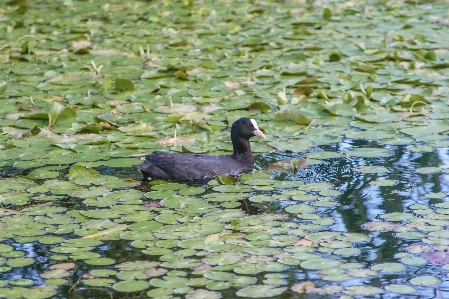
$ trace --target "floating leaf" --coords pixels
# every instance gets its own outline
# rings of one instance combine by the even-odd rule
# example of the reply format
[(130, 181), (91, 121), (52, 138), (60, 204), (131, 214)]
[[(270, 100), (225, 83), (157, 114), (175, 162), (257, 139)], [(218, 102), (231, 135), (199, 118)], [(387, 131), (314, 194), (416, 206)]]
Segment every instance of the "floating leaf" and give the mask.
[(424, 275), (422, 276), (418, 276), (414, 278), (409, 281), (412, 285), (429, 287), (432, 286), (434, 286), (440, 284), (440, 279), (436, 277), (428, 275)]
[(355, 115), (357, 111), (356, 110), (355, 108), (348, 104), (335, 104), (331, 106), (325, 108), (327, 111), (333, 115), (338, 116), (351, 116)]
[(236, 292), (237, 297), (256, 298), (267, 298), (274, 297), (281, 294), (282, 293), (288, 288), (284, 287), (277, 287), (270, 285), (257, 285), (253, 286), (248, 286), (241, 289)]
[(316, 270), (320, 269), (320, 270), (324, 269), (333, 268), (338, 266), (342, 263), (340, 261), (327, 258), (322, 258), (320, 259), (312, 259), (301, 263), (301, 267), (307, 269), (311, 269)]
[(301, 125), (308, 125), (310, 124), (312, 120), (306, 116), (301, 113), (298, 109), (290, 108), (288, 109), (282, 110), (276, 113), (274, 117), (275, 120), (281, 120), (279, 121), (287, 120), (291, 120)]
[(375, 73), (376, 69), (368, 65), (360, 65), (355, 68), (357, 71), (369, 73)]
[(73, 181), (79, 178), (83, 178), (87, 176), (90, 176), (90, 174), (83, 166), (76, 164), (69, 169), (68, 179)]
[(416, 289), (410, 286), (401, 284), (392, 284), (385, 286), (385, 289), (392, 292), (403, 294), (414, 294), (416, 293)]
[(185, 298), (188, 299), (217, 299), (222, 298), (222, 295), (218, 292), (211, 291), (200, 289), (189, 292), (189, 293), (186, 294)]
[(113, 285), (112, 288), (117, 291), (124, 292), (135, 292), (143, 290), (148, 288), (150, 285), (147, 281), (139, 280), (124, 280), (126, 281), (121, 281)]
[(376, 287), (370, 286), (350, 286), (345, 289), (347, 290), (342, 292), (349, 295), (362, 295), (366, 296), (379, 294), (385, 292), (381, 289)]
[(414, 217), (413, 216), (413, 215), (405, 213), (402, 213), (397, 212), (393, 213), (390, 213), (378, 216), (383, 219), (385, 219), (391, 221), (400, 221), (407, 220)]
[(382, 264), (378, 264), (371, 267), (372, 270), (379, 271), (382, 273), (394, 273), (402, 271), (405, 269), (404, 265), (399, 263), (384, 263)]
[(423, 257), (428, 261), (437, 264), (449, 264), (449, 256), (448, 252), (444, 251), (432, 251), (424, 254)]
[(134, 84), (131, 80), (127, 79), (123, 79), (117, 78), (115, 80), (115, 88), (120, 91), (134, 91), (135, 89)]
[(355, 116), (358, 120), (370, 123), (387, 123), (398, 120), (400, 117), (397, 113), (388, 112), (384, 110), (379, 110), (374, 113), (370, 113), (358, 114)]
[(385, 167), (379, 166), (359, 166), (354, 169), (354, 171), (362, 173), (387, 173), (391, 171)]
[(3, 93), (5, 92), (8, 86), (7, 82), (5, 81), (0, 81), (0, 92)]
[(310, 87), (306, 86), (303, 86), (296, 88), (293, 93), (294, 98), (295, 97), (298, 97), (304, 95), (306, 95), (307, 96), (312, 94), (313, 93), (313, 89)]
[(380, 186), (393, 186), (397, 184), (397, 181), (393, 180), (378, 180), (376, 181), (372, 181), (371, 180), (370, 185), (382, 187)]

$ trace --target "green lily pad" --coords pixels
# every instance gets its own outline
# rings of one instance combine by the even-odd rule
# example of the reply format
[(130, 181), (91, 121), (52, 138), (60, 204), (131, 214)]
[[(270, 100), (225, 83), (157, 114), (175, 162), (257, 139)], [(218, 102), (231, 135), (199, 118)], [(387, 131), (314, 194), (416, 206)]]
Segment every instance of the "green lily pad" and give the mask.
[(375, 180), (377, 181), (372, 181), (371, 180), (370, 185), (382, 187), (383, 186), (393, 186), (397, 184), (397, 181), (393, 180)]
[(204, 278), (205, 277), (212, 280), (223, 281), (227, 281), (233, 278), (234, 274), (228, 272), (224, 272), (212, 271), (204, 274)]
[(11, 267), (15, 268), (20, 267), (24, 267), (32, 264), (36, 262), (35, 261), (33, 258), (19, 257), (20, 258), (16, 258), (8, 260), (6, 264)]
[(447, 194), (442, 192), (439, 192), (435, 193), (429, 193), (424, 196), (427, 198), (443, 198), (447, 197)]
[[(155, 288), (146, 293), (148, 297), (152, 297), (150, 298), (156, 297), (165, 298), (165, 297), (170, 295), (173, 294), (173, 289)], [(167, 297), (170, 298), (172, 297)]]
[(419, 232), (406, 232), (402, 233), (396, 233), (396, 236), (400, 238), (412, 240), (418, 240), (426, 237), (427, 235), (423, 233)]
[(387, 173), (391, 171), (385, 167), (379, 166), (358, 166), (360, 167), (356, 167), (354, 170), (361, 173)]
[(380, 217), (380, 218), (391, 221), (400, 221), (407, 220), (413, 218), (413, 215), (405, 213), (400, 213), (396, 212), (394, 213), (390, 213), (378, 216)]
[(257, 285), (253, 286), (248, 286), (241, 289), (236, 292), (237, 297), (256, 298), (268, 298), (276, 296), (281, 294), (288, 288), (284, 287), (277, 287), (270, 285)]
[(341, 248), (343, 249), (338, 249), (334, 250), (333, 254), (339, 255), (342, 256), (356, 256), (361, 254), (361, 250), (357, 248)]
[(345, 272), (349, 275), (355, 277), (360, 277), (360, 278), (377, 276), (378, 274), (378, 272), (368, 269), (349, 269)]
[(392, 284), (385, 286), (385, 289), (391, 292), (403, 294), (414, 294), (416, 293), (416, 289), (410, 286), (402, 284)]
[(424, 275), (422, 276), (418, 276), (414, 278), (409, 281), (412, 285), (429, 287), (432, 286), (439, 285), (440, 283), (440, 279), (436, 277), (428, 275)]
[(312, 152), (308, 153), (305, 155), (307, 158), (314, 159), (328, 159), (339, 158), (343, 155), (341, 153), (331, 152), (325, 151), (321, 151), (323, 152)]
[(264, 263), (258, 263), (256, 266), (256, 268), (268, 272), (279, 272), (285, 270), (286, 268), (285, 264), (276, 262), (268, 262)]
[(97, 258), (93, 259), (90, 259), (85, 261), (86, 264), (93, 265), (102, 266), (107, 265), (111, 265), (115, 263), (115, 261), (113, 259), (109, 258)]
[(139, 280), (124, 280), (126, 281), (121, 281), (112, 285), (112, 288), (117, 291), (122, 292), (134, 292), (141, 291), (147, 289), (150, 285), (147, 281)]
[(385, 263), (381, 264), (377, 264), (372, 266), (371, 269), (376, 271), (380, 271), (382, 273), (394, 273), (402, 271), (405, 269), (404, 265), (400, 263)]
[(91, 279), (83, 280), (83, 284), (94, 287), (108, 287), (116, 283), (117, 282), (113, 279), (107, 278), (94, 278), (96, 279)]
[(185, 286), (185, 285), (188, 280), (187, 278), (179, 277), (173, 277), (165, 276), (164, 279), (156, 278), (154, 278), (150, 280), (150, 284), (155, 287), (172, 289), (181, 287)]
[(222, 253), (218, 253), (209, 255), (203, 259), (204, 262), (210, 265), (231, 265), (236, 263), (242, 259), (243, 255), (236, 252), (224, 252)]
[(349, 295), (361, 295), (366, 296), (379, 294), (385, 292), (381, 289), (376, 287), (370, 286), (348, 286), (350, 287), (346, 287), (346, 290), (342, 292)]
[(186, 294), (185, 298), (188, 299), (217, 299), (222, 298), (222, 295), (218, 292), (211, 291), (207, 290), (199, 289), (190, 292)]
[(427, 263), (427, 261), (423, 258), (412, 255), (411, 256), (403, 258), (400, 259), (401, 263), (408, 265), (414, 266), (423, 265)]
[(337, 267), (341, 264), (341, 261), (331, 259), (327, 258), (322, 258), (320, 259), (313, 259), (305, 261), (301, 263), (301, 267), (306, 269), (315, 270), (319, 270)]
[(370, 158), (374, 158), (387, 157), (391, 155), (390, 151), (385, 149), (379, 148), (357, 148), (347, 151), (342, 152), (349, 156), (361, 157)]
[(206, 288), (209, 290), (215, 291), (228, 289), (228, 288), (232, 287), (232, 283), (230, 282), (224, 282), (218, 281), (220, 282), (212, 282), (206, 285)]
[(422, 174), (433, 173), (437, 173), (441, 172), (441, 168), (435, 167), (420, 167), (422, 168), (417, 168), (415, 171), (418, 173), (424, 173)]

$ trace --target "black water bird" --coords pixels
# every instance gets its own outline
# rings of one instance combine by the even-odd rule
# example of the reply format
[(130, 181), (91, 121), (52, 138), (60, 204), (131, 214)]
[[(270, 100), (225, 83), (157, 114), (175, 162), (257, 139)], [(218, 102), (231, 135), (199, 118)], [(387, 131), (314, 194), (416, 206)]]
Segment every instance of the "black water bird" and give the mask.
[(235, 176), (253, 171), (254, 161), (250, 145), (249, 139), (254, 136), (266, 139), (265, 135), (260, 131), (255, 120), (247, 118), (241, 118), (234, 122), (231, 129), (231, 138), (233, 146), (233, 154), (217, 156), (202, 154), (183, 154), (158, 151), (146, 156), (144, 162), (135, 166), (141, 170), (145, 180), (158, 179), (180, 181), (207, 181), (212, 179), (221, 174), (231, 176)]

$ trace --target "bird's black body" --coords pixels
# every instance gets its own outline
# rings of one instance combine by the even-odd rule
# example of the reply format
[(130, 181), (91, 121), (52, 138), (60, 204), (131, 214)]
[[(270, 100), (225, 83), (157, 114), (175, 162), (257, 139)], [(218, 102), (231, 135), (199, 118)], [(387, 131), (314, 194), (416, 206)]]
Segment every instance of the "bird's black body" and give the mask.
[(258, 129), (257, 124), (254, 120), (247, 118), (241, 118), (232, 124), (231, 133), (231, 137), (234, 151), (232, 155), (227, 155), (217, 156), (201, 154), (181, 154), (157, 151), (145, 157), (145, 161), (141, 164), (136, 166), (142, 173), (145, 179), (158, 179), (182, 181), (207, 181), (214, 178), (218, 175), (223, 174), (231, 176), (235, 176), (252, 171), (254, 165), (254, 161), (251, 150), (249, 139), (254, 136), (258, 136), (265, 139), (264, 134)]

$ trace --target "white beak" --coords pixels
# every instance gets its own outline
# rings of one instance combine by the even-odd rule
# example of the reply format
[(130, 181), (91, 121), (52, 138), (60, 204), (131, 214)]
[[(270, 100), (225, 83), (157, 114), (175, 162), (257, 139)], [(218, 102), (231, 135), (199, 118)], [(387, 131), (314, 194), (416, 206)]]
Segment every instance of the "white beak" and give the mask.
[(263, 139), (266, 139), (266, 137), (261, 131), (257, 129), (258, 130), (253, 131), (254, 134), (259, 137)]
[(266, 139), (266, 137), (259, 129), (257, 123), (254, 119), (250, 119), (250, 120), (253, 125), (255, 129), (253, 132), (255, 135), (263, 139)]

